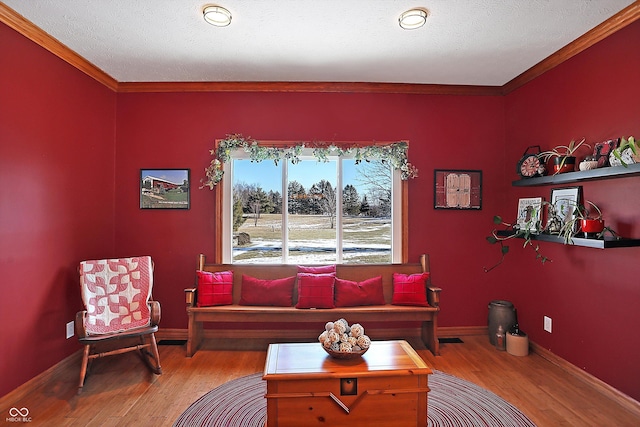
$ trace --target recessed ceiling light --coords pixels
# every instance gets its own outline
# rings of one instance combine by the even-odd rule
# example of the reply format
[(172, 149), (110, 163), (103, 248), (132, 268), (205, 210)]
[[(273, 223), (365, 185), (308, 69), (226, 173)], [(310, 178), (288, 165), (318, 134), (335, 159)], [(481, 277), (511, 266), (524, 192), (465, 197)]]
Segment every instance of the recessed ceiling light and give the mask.
[(203, 10), (203, 16), (206, 22), (210, 24), (215, 26), (222, 27), (228, 26), (231, 22), (232, 18), (230, 11), (223, 7), (219, 6), (206, 6)]
[(399, 25), (404, 29), (414, 29), (418, 28), (422, 26), (426, 23), (426, 19), (428, 15), (427, 10), (423, 9), (410, 9), (400, 15), (399, 20)]

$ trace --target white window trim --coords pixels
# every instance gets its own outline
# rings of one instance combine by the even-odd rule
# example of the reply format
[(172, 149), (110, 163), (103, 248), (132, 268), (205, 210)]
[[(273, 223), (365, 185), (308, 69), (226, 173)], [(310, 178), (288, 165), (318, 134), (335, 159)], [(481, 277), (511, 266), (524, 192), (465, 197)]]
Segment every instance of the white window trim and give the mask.
[[(233, 161), (223, 163), (224, 178), (222, 182), (222, 217), (221, 238), (222, 264), (232, 264), (233, 239), (232, 222), (233, 213), (232, 209)], [(402, 181), (400, 171), (395, 169), (392, 172), (392, 219), (391, 242), (391, 253), (392, 263), (403, 263), (403, 235), (402, 231), (403, 223)], [(288, 241), (287, 213), (288, 209), (287, 185), (288, 179), (288, 162), (283, 160), (281, 164), (282, 170), (282, 182), (283, 216), (283, 241)], [(336, 188), (342, 189), (342, 163), (339, 159), (348, 159), (354, 157), (346, 155), (344, 156), (330, 156), (329, 160), (337, 160), (338, 174)], [(342, 244), (342, 215), (336, 215), (337, 241), (337, 247)], [(242, 150), (234, 150), (231, 155), (231, 159), (249, 159), (249, 154)], [(307, 148), (300, 157), (301, 160), (317, 160), (312, 154), (312, 150)], [(337, 197), (337, 212), (342, 212), (342, 197)], [(282, 262), (286, 264), (288, 253), (283, 243), (283, 253)], [(337, 263), (342, 263), (342, 251), (337, 251)], [(337, 194), (342, 194), (342, 190)]]

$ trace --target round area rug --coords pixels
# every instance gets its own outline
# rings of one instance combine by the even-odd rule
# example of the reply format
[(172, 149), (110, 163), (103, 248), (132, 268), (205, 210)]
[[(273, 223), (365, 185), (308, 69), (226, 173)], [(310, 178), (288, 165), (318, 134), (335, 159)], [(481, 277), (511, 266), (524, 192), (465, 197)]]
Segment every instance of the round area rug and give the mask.
[[(429, 386), (431, 390), (428, 395), (428, 427), (468, 426), (502, 426), (521, 427), (536, 426), (527, 417), (511, 404), (493, 393), (472, 383), (436, 370), (429, 377)], [(209, 392), (192, 404), (174, 423), (174, 427), (264, 427), (266, 419), (266, 382), (262, 380), (262, 373), (257, 373), (230, 381)]]

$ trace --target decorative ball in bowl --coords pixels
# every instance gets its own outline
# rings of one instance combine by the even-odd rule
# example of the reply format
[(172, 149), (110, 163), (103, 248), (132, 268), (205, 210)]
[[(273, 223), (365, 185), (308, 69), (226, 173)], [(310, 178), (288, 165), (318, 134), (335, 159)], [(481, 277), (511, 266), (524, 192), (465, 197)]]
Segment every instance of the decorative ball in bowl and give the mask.
[(341, 318), (335, 321), (326, 323), (325, 330), (319, 335), (318, 339), (323, 349), (332, 357), (339, 359), (353, 359), (361, 357), (369, 348), (371, 344), (371, 340), (364, 332), (362, 325), (355, 323), (350, 326), (346, 320)]

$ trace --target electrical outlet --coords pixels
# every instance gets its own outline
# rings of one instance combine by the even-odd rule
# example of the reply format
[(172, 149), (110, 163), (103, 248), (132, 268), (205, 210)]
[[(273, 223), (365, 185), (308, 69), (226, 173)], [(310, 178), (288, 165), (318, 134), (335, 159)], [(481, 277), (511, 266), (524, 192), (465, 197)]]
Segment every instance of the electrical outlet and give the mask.
[(552, 333), (552, 320), (550, 317), (546, 316), (544, 316), (544, 330), (549, 333)]
[(68, 339), (74, 336), (74, 321), (73, 321), (66, 323), (66, 339)]

